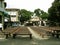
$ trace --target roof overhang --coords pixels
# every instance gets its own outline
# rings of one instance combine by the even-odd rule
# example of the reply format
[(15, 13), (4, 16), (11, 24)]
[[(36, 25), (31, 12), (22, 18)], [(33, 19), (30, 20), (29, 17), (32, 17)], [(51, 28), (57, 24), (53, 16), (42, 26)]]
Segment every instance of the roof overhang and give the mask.
[(0, 7), (0, 13), (1, 11), (4, 15), (5, 16), (9, 15), (8, 14), (6, 10), (5, 12), (5, 9)]
[(0, 0), (0, 1), (4, 1), (5, 0)]

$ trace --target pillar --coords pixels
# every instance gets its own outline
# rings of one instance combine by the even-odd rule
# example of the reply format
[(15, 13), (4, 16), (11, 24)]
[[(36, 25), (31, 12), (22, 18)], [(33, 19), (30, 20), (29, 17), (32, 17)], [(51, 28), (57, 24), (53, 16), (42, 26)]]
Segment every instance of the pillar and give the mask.
[(39, 21), (39, 26), (41, 26), (41, 21)]
[(2, 16), (2, 30), (4, 30), (4, 16)]

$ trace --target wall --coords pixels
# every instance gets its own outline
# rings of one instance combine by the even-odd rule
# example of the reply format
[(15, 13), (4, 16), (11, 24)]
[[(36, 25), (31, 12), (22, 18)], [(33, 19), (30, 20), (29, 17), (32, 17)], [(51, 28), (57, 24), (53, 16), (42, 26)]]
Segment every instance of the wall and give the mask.
[(18, 11), (7, 11), (11, 18), (11, 21), (15, 22), (13, 21), (18, 21)]

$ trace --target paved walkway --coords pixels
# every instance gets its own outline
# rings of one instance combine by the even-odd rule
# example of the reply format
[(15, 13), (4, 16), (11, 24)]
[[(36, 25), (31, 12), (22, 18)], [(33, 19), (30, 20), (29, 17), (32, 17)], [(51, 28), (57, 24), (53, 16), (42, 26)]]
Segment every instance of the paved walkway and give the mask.
[(49, 39), (47, 38), (43, 38), (32, 29), (29, 27), (27, 27), (32, 34), (33, 37), (37, 39), (41, 39), (39, 40), (44, 39)]

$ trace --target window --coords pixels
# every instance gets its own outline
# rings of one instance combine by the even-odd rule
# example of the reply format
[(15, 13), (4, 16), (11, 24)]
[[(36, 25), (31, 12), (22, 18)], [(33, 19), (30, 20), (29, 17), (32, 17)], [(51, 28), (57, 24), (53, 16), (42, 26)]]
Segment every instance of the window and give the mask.
[(18, 13), (15, 11), (11, 11), (7, 13), (11, 15), (16, 15)]

